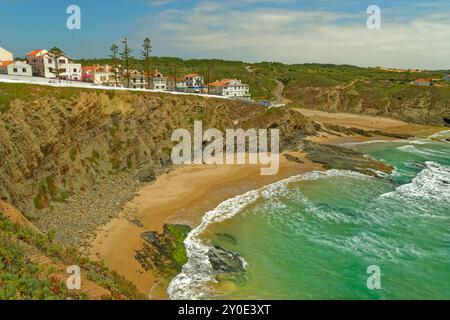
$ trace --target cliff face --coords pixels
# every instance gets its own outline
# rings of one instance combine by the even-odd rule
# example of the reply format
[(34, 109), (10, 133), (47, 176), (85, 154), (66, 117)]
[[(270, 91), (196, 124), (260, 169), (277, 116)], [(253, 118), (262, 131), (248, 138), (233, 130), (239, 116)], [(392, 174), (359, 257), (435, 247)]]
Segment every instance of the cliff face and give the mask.
[(450, 125), (450, 88), (422, 87), (406, 84), (393, 84), (388, 81), (384, 82), (363, 80), (353, 82), (346, 86), (333, 86), (311, 87), (296, 83), (292, 83), (287, 86), (285, 94), (291, 100), (307, 108), (319, 109), (324, 111), (339, 112), (347, 112), (361, 114), (385, 116), (419, 124), (442, 125)]
[[(287, 145), (293, 140), (315, 132), (313, 124), (297, 113), (288, 110), (270, 111), (244, 103), (191, 96), (180, 96), (165, 94), (80, 90), (71, 96), (61, 95), (58, 88), (41, 94), (12, 99), (7, 110), (0, 114), (0, 198), (13, 204), (25, 214), (31, 215), (38, 210), (48, 207), (52, 201), (63, 201), (72, 194), (92, 189), (100, 179), (126, 171), (134, 173), (142, 180), (150, 180), (171, 165), (170, 155), (173, 144), (170, 140), (173, 129), (181, 128), (192, 129), (194, 120), (202, 120), (205, 128), (221, 128), (248, 127), (261, 128), (276, 127), (280, 128), (283, 144)], [(42, 90), (30, 85), (27, 90)]]

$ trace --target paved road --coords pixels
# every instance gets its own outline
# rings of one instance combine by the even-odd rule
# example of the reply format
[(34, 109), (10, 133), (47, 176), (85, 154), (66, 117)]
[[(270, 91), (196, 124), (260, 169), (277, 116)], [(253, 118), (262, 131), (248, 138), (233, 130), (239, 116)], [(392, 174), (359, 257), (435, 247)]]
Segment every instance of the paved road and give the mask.
[[(274, 80), (277, 84), (275, 89), (273, 92), (274, 97), (275, 95), (275, 100), (271, 101), (272, 105), (278, 105), (285, 104), (290, 102), (292, 101), (288, 99), (283, 96), (283, 92), (285, 87), (283, 83), (277, 79), (267, 77), (266, 75), (260, 74), (263, 76), (270, 79)], [(255, 73), (251, 66), (245, 66), (246, 70), (251, 73)]]

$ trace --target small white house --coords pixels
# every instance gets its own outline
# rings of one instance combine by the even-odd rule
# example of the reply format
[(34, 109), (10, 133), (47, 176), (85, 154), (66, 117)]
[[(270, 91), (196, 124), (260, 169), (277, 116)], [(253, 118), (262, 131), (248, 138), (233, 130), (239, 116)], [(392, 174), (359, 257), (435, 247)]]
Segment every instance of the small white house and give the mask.
[(8, 75), (21, 76), (32, 76), (32, 69), (31, 65), (21, 61), (15, 61), (7, 66), (7, 71)]
[(250, 100), (251, 96), (248, 84), (243, 84), (241, 80), (233, 79), (222, 79), (224, 80), (214, 82), (209, 85), (210, 94), (214, 95), (218, 95), (231, 98), (247, 100)]
[(192, 74), (188, 74), (184, 77), (187, 87), (188, 87), (187, 91), (193, 93), (201, 93), (203, 90), (204, 80), (203, 76), (200, 75), (195, 73), (190, 73)]
[(7, 61), (13, 61), (14, 59), (13, 54), (7, 50), (1, 47), (0, 48), (0, 62)]

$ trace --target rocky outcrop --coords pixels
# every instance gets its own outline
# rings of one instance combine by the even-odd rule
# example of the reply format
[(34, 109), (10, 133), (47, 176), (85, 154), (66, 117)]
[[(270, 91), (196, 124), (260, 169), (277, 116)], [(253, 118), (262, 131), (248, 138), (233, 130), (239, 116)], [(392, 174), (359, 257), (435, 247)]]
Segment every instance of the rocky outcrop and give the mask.
[(209, 261), (215, 271), (219, 273), (241, 273), (245, 271), (245, 270), (242, 258), (239, 254), (233, 252), (216, 245), (212, 246), (208, 253)]
[(389, 174), (393, 172), (393, 168), (385, 163), (378, 161), (351, 149), (333, 145), (319, 144), (304, 139), (300, 146), (303, 151), (307, 153), (306, 157), (312, 161), (323, 164), (324, 168), (329, 169), (349, 170), (359, 172), (371, 176), (380, 177), (380, 172), (383, 173)]
[(402, 120), (408, 122), (441, 126), (450, 125), (450, 121), (445, 121), (450, 118), (450, 92), (449, 88), (421, 87), (408, 84), (392, 84), (366, 80), (364, 81), (356, 81), (352, 84), (347, 86), (329, 86), (313, 87), (303, 84), (294, 82), (289, 84), (286, 89), (285, 94), (288, 98), (306, 108), (317, 109), (330, 112), (345, 112), (376, 116), (384, 116)]
[(154, 231), (144, 232), (141, 236), (144, 241), (142, 249), (136, 252), (135, 258), (146, 271), (153, 270), (165, 276), (173, 276), (180, 272), (182, 267), (188, 260), (187, 254), (183, 242), (191, 230), (190, 226), (182, 225), (165, 224), (162, 235)]

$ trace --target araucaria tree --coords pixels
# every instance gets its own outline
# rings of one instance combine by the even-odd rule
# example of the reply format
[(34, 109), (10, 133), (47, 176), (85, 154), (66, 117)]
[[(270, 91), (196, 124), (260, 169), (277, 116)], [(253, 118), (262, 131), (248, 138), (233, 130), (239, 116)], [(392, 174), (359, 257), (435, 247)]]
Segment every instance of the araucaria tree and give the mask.
[(152, 48), (151, 41), (149, 38), (145, 38), (142, 46), (143, 48), (143, 50), (141, 52), (141, 57), (142, 55), (144, 61), (145, 71), (147, 79), (147, 88), (150, 89), (150, 78), (151, 80), (150, 71), (150, 55), (152, 51)]
[(58, 80), (60, 84), (61, 81), (61, 73), (65, 72), (64, 71), (64, 70), (59, 68), (59, 58), (64, 56), (65, 55), (63, 51), (60, 49), (56, 47), (53, 48), (48, 51), (54, 60), (55, 64), (55, 68), (52, 68), (51, 71), (56, 77)]
[(111, 54), (109, 55), (112, 60), (112, 64), (115, 80), (115, 84), (117, 88), (118, 86), (118, 76), (119, 72), (118, 55), (118, 46), (115, 44), (113, 44), (110, 48), (110, 50)]
[(120, 41), (123, 45), (123, 50), (120, 54), (123, 63), (122, 63), (124, 70), (124, 78), (126, 79), (127, 83), (127, 87), (131, 87), (130, 80), (130, 75), (131, 77), (130, 70), (131, 63), (132, 57), (131, 53), (134, 51), (128, 46), (128, 42), (127, 37)]

